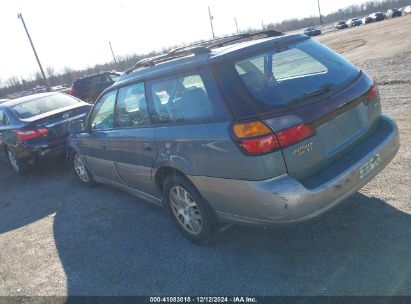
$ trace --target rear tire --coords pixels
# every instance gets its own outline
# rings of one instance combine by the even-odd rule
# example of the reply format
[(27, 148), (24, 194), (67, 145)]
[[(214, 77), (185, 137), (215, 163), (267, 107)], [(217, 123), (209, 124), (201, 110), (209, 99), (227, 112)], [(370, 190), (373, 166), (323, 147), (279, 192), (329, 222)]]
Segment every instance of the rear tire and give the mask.
[(92, 187), (96, 185), (96, 183), (92, 175), (86, 167), (83, 161), (80, 156), (78, 152), (74, 152), (70, 153), (70, 166), (72, 170), (78, 181), (79, 181), (84, 185), (88, 187)]
[(215, 215), (212, 209), (206, 201), (202, 197), (198, 191), (187, 178), (178, 174), (174, 174), (166, 177), (163, 184), (163, 197), (165, 205), (177, 228), (185, 237), (196, 244), (203, 245), (211, 243), (216, 231), (217, 223)]
[(6, 150), (7, 154), (8, 161), (13, 171), (19, 175), (24, 175), (26, 172), (27, 174), (27, 166), (24, 165), (22, 161), (18, 159), (12, 150), (8, 149)]

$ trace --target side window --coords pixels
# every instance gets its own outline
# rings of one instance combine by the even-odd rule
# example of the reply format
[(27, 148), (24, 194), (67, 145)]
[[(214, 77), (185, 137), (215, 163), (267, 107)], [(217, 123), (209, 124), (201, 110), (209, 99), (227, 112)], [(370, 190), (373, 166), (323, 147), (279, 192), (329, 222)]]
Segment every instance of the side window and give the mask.
[(204, 83), (202, 76), (199, 74), (195, 74), (191, 75), (172, 77), (160, 80), (154, 81), (151, 86), (151, 92), (156, 116), (160, 122), (177, 122), (199, 120), (213, 117), (215, 111)]
[(92, 84), (93, 86), (97, 86), (104, 85), (109, 82), (107, 75), (97, 75), (99, 76), (95, 76), (92, 80)]
[(3, 126), (8, 125), (8, 119), (7, 117), (3, 111), (0, 111), (0, 126)]
[(122, 88), (119, 90), (119, 94), (117, 99), (116, 112), (116, 127), (131, 127), (145, 125), (149, 124), (150, 122), (147, 105), (144, 83), (141, 83)]
[(108, 77), (109, 77), (109, 81), (112, 82), (116, 82), (117, 78), (118, 80), (119, 75), (115, 74), (109, 74)]
[(101, 98), (93, 109), (90, 118), (90, 122), (92, 130), (99, 130), (112, 129), (114, 126), (114, 109), (117, 91), (111, 91), (105, 95)]
[(109, 74), (105, 74), (107, 75), (104, 75), (104, 77), (102, 77), (102, 83), (107, 84), (112, 84), (113, 82), (113, 81), (110, 75)]

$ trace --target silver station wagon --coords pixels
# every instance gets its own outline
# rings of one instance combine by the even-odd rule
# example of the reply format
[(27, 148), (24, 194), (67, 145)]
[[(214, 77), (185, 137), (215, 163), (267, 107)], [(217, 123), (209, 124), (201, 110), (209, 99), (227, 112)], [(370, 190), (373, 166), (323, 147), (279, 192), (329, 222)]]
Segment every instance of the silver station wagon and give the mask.
[(281, 223), (299, 222), (321, 214), (358, 190), (376, 176), (395, 156), (399, 148), (398, 129), (393, 119), (381, 112), (381, 104), (377, 86), (368, 75), (325, 46), (302, 34), (286, 35), (273, 30), (259, 33), (232, 36), (173, 50), (166, 54), (142, 60), (123, 74), (117, 82), (101, 94), (86, 120), (70, 124), (68, 159), (75, 174), (82, 183), (91, 186), (96, 183), (102, 183), (123, 189), (145, 200), (165, 206), (181, 232), (195, 243), (209, 243), (220, 223), (252, 224), (266, 226)]

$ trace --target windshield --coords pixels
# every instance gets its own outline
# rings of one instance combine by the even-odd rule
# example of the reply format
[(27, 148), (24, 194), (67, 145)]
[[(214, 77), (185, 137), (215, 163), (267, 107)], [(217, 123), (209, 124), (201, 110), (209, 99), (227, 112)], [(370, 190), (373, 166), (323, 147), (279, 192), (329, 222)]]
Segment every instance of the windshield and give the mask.
[(267, 111), (287, 105), (295, 101), (310, 100), (328, 92), (334, 91), (358, 74), (359, 70), (350, 63), (334, 52), (313, 40), (309, 39), (292, 45), (281, 51), (275, 50), (264, 52), (254, 56), (245, 58), (234, 63), (235, 70), (248, 91), (256, 101), (262, 103)]
[(77, 104), (80, 102), (76, 99), (64, 94), (56, 94), (54, 95), (47, 96), (24, 102), (16, 105), (11, 108), (20, 118), (25, 119), (40, 115), (62, 108)]

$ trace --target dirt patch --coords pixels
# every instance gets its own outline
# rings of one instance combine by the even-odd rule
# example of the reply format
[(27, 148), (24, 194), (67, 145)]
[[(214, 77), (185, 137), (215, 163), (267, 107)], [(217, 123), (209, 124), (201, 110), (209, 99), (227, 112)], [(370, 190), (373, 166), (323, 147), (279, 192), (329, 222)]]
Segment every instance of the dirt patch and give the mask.
[(351, 51), (366, 44), (366, 41), (362, 39), (353, 39), (355, 40), (350, 40), (339, 42), (341, 41), (334, 42), (329, 44), (329, 47), (333, 48), (336, 51), (341, 54), (346, 52)]
[[(372, 195), (381, 199), (398, 209), (411, 214), (411, 93), (410, 87), (411, 81), (411, 37), (408, 32), (411, 27), (411, 15), (406, 16), (355, 28), (347, 31), (339, 31), (324, 36), (318, 39), (335, 50), (343, 50), (342, 55), (371, 75), (378, 85), (382, 101), (383, 111), (393, 116), (396, 120), (400, 130), (401, 147), (395, 159), (379, 176), (360, 191), (367, 195)], [(363, 39), (366, 43), (356, 48), (350, 48), (354, 45), (351, 41), (359, 41)]]
[[(410, 50), (411, 40), (410, 32), (411, 24), (411, 15), (407, 15), (400, 18), (391, 19), (381, 22), (377, 22), (353, 28), (327, 33), (317, 38), (319, 41), (324, 43), (337, 51), (342, 51), (344, 55), (351, 61), (357, 64), (363, 63), (368, 60), (373, 59), (389, 58), (396, 59), (393, 57)], [(366, 42), (360, 45), (359, 41)]]

